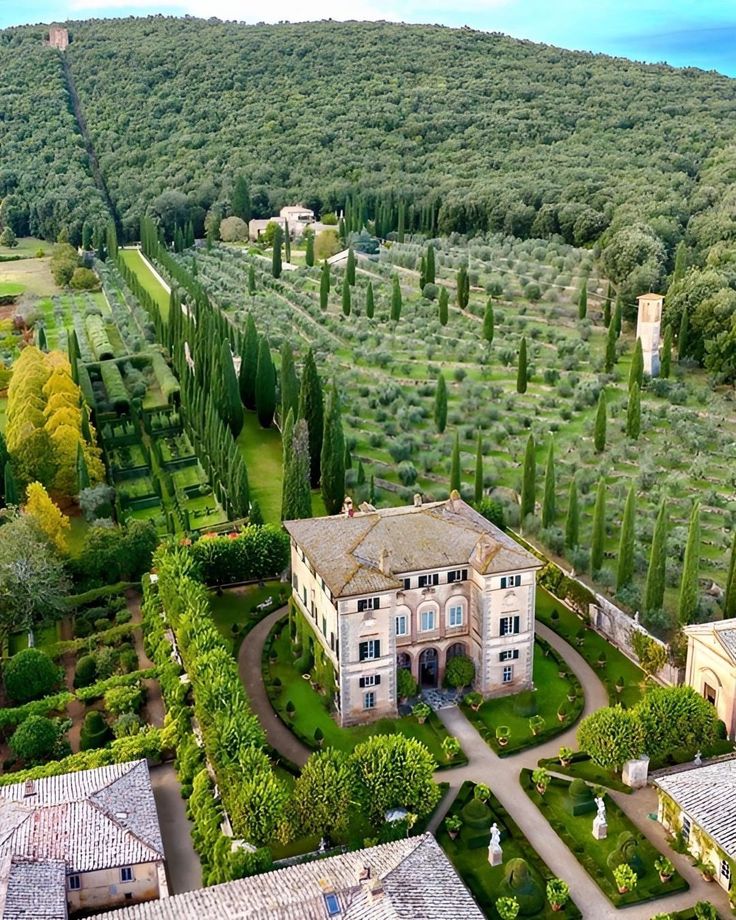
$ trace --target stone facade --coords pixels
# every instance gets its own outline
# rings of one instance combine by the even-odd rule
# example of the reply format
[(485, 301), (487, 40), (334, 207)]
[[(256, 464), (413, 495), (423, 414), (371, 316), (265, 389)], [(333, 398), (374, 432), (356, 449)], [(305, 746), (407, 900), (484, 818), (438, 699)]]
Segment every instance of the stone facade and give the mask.
[(684, 630), (688, 638), (688, 651), (684, 682), (715, 705), (718, 716), (724, 723), (730, 740), (736, 738), (736, 618), (712, 623), (687, 626)]
[[(536, 570), (541, 563), (520, 547), (508, 553), (502, 569), (487, 570), (488, 553), (496, 557), (494, 539), (511, 540), (486, 521), (471, 519), (478, 532), (465, 527), (464, 541), (453, 556), (452, 536), (448, 535), (448, 546), (426, 550), (432, 562), (444, 559), (444, 564), (406, 567), (404, 558), (392, 563), (391, 534), (387, 531), (375, 572), (361, 571), (362, 590), (334, 591), (310, 551), (311, 538), (300, 540), (299, 522), (286, 523), (292, 535), (292, 582), (294, 599), (337, 673), (339, 719), (343, 726), (397, 715), (397, 675), (399, 668), (407, 668), (421, 688), (442, 686), (448, 661), (457, 654), (471, 658), (476, 668), (475, 689), (487, 697), (517, 692), (532, 686)], [(405, 529), (399, 513), (415, 514), (418, 508), (394, 509), (384, 522)], [(476, 514), (459, 498), (454, 512)], [(417, 528), (417, 541), (422, 542), (422, 514), (414, 518)], [(429, 513), (445, 502), (424, 506)], [(369, 511), (368, 515), (378, 517), (385, 512)], [(329, 524), (320, 540), (328, 538)], [(440, 539), (441, 524), (434, 535)]]
[(48, 42), (49, 46), (56, 48), (59, 50), (64, 51), (67, 49), (69, 42), (68, 30), (63, 27), (54, 25), (49, 28), (49, 35)]
[(70, 888), (70, 881), (73, 876), (67, 876), (67, 900), (70, 912), (107, 909), (159, 898), (161, 894), (160, 883), (160, 876), (163, 871), (163, 860), (156, 862), (143, 863), (132, 866), (109, 868), (79, 874), (75, 877), (78, 881), (79, 888)]
[(638, 296), (637, 338), (641, 340), (643, 353), (644, 372), (650, 376), (658, 376), (660, 368), (660, 360), (659, 351), (660, 343), (661, 321), (664, 296), (659, 294), (650, 293)]

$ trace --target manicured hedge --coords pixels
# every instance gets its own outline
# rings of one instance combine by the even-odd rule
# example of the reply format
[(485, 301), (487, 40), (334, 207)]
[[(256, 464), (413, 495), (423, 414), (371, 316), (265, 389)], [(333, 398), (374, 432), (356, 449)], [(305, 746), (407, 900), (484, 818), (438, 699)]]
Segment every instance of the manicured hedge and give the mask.
[(178, 380), (160, 353), (155, 352), (152, 357), (152, 363), (153, 371), (160, 389), (167, 401), (171, 403), (180, 393), (180, 386)]
[(115, 411), (119, 414), (126, 414), (130, 409), (130, 402), (127, 389), (119, 368), (115, 361), (104, 361), (100, 363), (100, 371), (102, 379), (107, 395), (107, 399)]
[(287, 566), (289, 559), (289, 536), (277, 525), (247, 525), (238, 536), (204, 536), (193, 545), (191, 551), (202, 580), (208, 585), (214, 585), (277, 577)]
[(91, 314), (86, 317), (85, 324), (85, 328), (89, 342), (98, 361), (105, 361), (115, 357), (114, 351), (107, 334), (103, 320), (99, 315)]

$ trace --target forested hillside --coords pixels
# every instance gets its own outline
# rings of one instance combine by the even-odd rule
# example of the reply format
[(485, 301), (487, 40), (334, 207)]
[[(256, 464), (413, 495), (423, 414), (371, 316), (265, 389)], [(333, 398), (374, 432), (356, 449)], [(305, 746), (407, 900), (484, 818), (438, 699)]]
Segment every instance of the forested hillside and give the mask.
[[(168, 222), (193, 220), (198, 232), (213, 205), (227, 213), (235, 177), (241, 173), (249, 182), (255, 216), (298, 198), (318, 210), (359, 204), (367, 217), (382, 215), (382, 232), (397, 220), (397, 200), (407, 202), (407, 227), (433, 232), (500, 230), (522, 237), (560, 235), (579, 246), (602, 240), (605, 270), (627, 297), (661, 284), (672, 266), (676, 245), (686, 232), (692, 249), (700, 251), (736, 232), (725, 191), (736, 163), (732, 149), (736, 82), (717, 74), (641, 65), (620, 59), (566, 51), (469, 30), (376, 23), (320, 23), (266, 26), (159, 17), (73, 23), (67, 56), (101, 168), (127, 239), (137, 236), (140, 215), (149, 209)], [(37, 232), (53, 233), (64, 219), (77, 234), (76, 202), (83, 198), (92, 212), (99, 208), (99, 196), (88, 179), (79, 179), (84, 150), (72, 130), (58, 52), (43, 48), (41, 27), (0, 32), (0, 54), (4, 131), (0, 168), (15, 175), (16, 187), (5, 178), (0, 193), (15, 191), (14, 209), (25, 209)], [(54, 227), (34, 216), (49, 195), (75, 203)]]

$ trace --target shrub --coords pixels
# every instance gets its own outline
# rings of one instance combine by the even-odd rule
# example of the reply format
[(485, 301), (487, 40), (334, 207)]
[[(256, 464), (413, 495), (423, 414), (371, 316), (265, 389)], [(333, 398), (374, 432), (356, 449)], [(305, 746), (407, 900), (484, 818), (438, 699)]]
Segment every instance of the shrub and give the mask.
[(115, 623), (119, 625), (130, 622), (132, 618), (132, 614), (130, 610), (124, 609), (116, 612), (115, 617)]
[(90, 269), (82, 267), (77, 267), (74, 271), (70, 280), (70, 285), (73, 289), (80, 290), (93, 290), (99, 287), (100, 282), (95, 272)]
[(98, 680), (105, 680), (113, 675), (118, 665), (119, 657), (119, 653), (114, 648), (108, 647), (103, 647), (96, 655), (96, 676)]
[(452, 658), (447, 665), (445, 675), (445, 682), (449, 687), (458, 688), (470, 685), (475, 677), (475, 666), (471, 659), (466, 656), (459, 655)]
[(490, 787), (482, 783), (477, 783), (474, 788), (473, 793), (474, 800), (475, 799), (485, 803), (489, 800), (491, 793)]
[(529, 726), (532, 733), (535, 736), (542, 732), (545, 726), (545, 719), (540, 715), (533, 715), (529, 720)]
[(700, 901), (695, 905), (694, 912), (697, 920), (718, 920), (718, 914), (714, 906), (710, 902), (704, 901)]
[(140, 686), (135, 684), (130, 686), (124, 686), (112, 688), (105, 693), (104, 700), (106, 710), (113, 715), (121, 715), (125, 713), (137, 712), (140, 707), (142, 700), (142, 691)]
[(546, 893), (547, 899), (553, 911), (558, 911), (562, 909), (569, 899), (569, 887), (565, 882), (557, 878), (553, 878), (548, 881), (546, 888)]
[(80, 736), (80, 750), (84, 751), (104, 747), (110, 737), (110, 730), (105, 720), (100, 712), (95, 709), (86, 713)]
[(419, 700), (412, 708), (412, 715), (422, 724), (431, 713), (431, 707), (426, 702)]
[(135, 735), (140, 732), (142, 723), (138, 715), (135, 712), (129, 711), (121, 714), (117, 720), (113, 723), (113, 732), (116, 738), (127, 737)]
[(532, 780), (540, 794), (544, 795), (551, 779), (549, 772), (545, 768), (541, 767), (534, 770), (532, 774)]
[(21, 703), (47, 696), (58, 687), (61, 677), (61, 672), (48, 655), (36, 648), (28, 648), (19, 652), (9, 660), (5, 668), (4, 677), (5, 686), (8, 697), (14, 701)]
[(501, 920), (515, 920), (519, 914), (520, 906), (518, 900), (513, 897), (503, 897), (496, 900), (495, 905), (496, 910)]
[(79, 688), (86, 687), (92, 684), (96, 680), (97, 670), (96, 657), (90, 654), (81, 657), (76, 664), (74, 680), (74, 687)]
[(638, 877), (635, 871), (629, 865), (624, 863), (616, 867), (613, 871), (614, 879), (618, 888), (621, 893), (634, 890), (638, 882)]
[(504, 725), (499, 725), (496, 729), (495, 733), (498, 741), (501, 746), (505, 745), (510, 737), (511, 731), (509, 727)]
[(450, 760), (459, 754), (461, 747), (459, 740), (456, 737), (447, 735), (442, 741), (442, 749), (447, 759)]
[(9, 743), (10, 748), (16, 756), (28, 764), (47, 759), (52, 755), (56, 746), (59, 734), (57, 726), (54, 721), (46, 717), (38, 715), (30, 715), (20, 724), (11, 737)]
[(404, 668), (399, 668), (397, 675), (397, 694), (399, 699), (403, 699), (414, 696), (417, 691), (417, 683), (408, 669)]

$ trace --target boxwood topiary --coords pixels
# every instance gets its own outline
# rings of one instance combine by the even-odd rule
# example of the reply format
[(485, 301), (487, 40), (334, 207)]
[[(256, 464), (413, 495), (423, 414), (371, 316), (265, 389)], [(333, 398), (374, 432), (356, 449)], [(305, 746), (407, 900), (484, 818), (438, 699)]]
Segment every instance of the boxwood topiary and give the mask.
[(74, 680), (74, 687), (79, 688), (88, 686), (95, 682), (97, 669), (96, 663), (96, 659), (94, 655), (85, 655), (80, 658), (76, 664)]
[(100, 712), (96, 710), (87, 712), (81, 731), (80, 740), (80, 750), (84, 751), (103, 747), (110, 738), (111, 733), (108, 725)]

